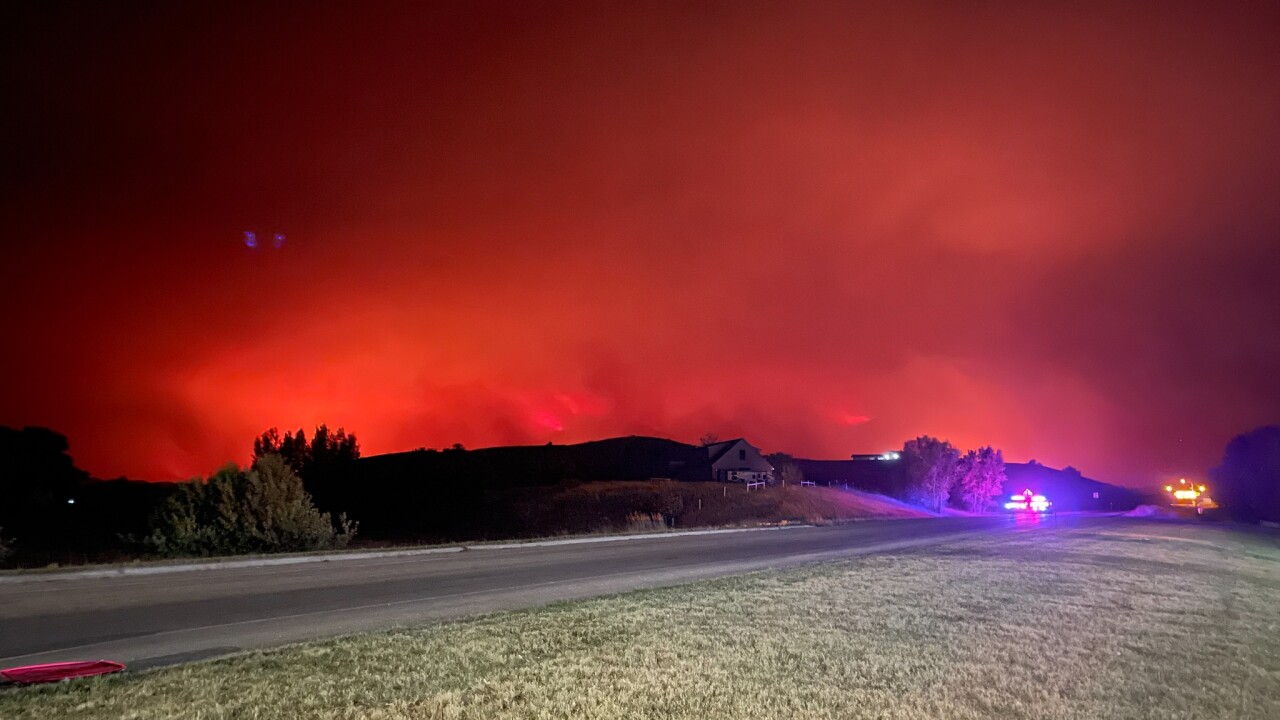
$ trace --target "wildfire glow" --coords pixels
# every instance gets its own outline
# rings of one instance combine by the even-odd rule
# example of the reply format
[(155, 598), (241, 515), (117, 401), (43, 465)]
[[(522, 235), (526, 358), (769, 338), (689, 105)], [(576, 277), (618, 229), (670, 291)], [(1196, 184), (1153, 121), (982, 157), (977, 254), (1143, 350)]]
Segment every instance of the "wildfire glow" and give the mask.
[(1000, 0), (983, 3), (569, 3), (548, 13), (529, 3), (407, 3), (393, 12), (309, 2), (304, 22), (268, 3), (163, 3), (165, 10), (71, 12), (52, 2), (6, 16), (6, 123), (6, 231), (0, 298), (13, 351), (0, 353), (0, 425), (46, 425), (68, 436), (76, 464), (102, 478), (179, 479), (248, 460), (253, 437), (269, 427), (341, 426), (357, 434), (365, 455), (434, 447), (578, 442), (634, 433), (694, 442), (707, 432), (814, 459), (880, 452), (926, 433), (968, 448), (994, 444), (1010, 459), (1077, 467), (1100, 480), (1160, 488), (1165, 468), (1210, 468), (1227, 437), (1280, 407), (1274, 333), (1239, 330), (1272, 327), (1279, 302), (1280, 72), (1277, 3), (1092, 3), (1087, 5)]

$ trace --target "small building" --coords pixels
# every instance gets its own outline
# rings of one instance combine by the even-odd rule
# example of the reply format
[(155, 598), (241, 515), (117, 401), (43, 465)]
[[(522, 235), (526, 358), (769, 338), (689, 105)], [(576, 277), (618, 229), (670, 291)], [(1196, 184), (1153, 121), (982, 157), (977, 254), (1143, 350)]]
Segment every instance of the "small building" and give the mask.
[(901, 452), (897, 451), (887, 451), (887, 452), (875, 454), (855, 454), (851, 455), (851, 460), (858, 461), (891, 462), (896, 461), (901, 459)]
[(711, 466), (713, 479), (722, 482), (761, 482), (772, 483), (774, 479), (774, 468), (761, 454), (759, 450), (742, 438), (707, 445), (706, 449)]

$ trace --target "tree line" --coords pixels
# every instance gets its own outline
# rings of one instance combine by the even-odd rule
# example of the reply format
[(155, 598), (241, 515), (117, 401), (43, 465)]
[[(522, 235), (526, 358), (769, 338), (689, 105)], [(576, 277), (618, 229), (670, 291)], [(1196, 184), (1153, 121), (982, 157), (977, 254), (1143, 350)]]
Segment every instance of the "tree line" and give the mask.
[(303, 430), (281, 434), (274, 427), (255, 439), (251, 464), (243, 468), (231, 463), (211, 475), (180, 483), (145, 483), (125, 479), (97, 480), (75, 466), (66, 437), (47, 428), (0, 429), (0, 564), (21, 555), (24, 563), (113, 560), (143, 554), (171, 556), (318, 550), (345, 546), (356, 534), (358, 525), (341, 513), (322, 512), (316, 507), (303, 475), (323, 477), (329, 468), (359, 459), (359, 444), (354, 435), (319, 425), (309, 440)]
[(986, 511), (1001, 493), (1006, 477), (1002, 451), (986, 446), (963, 453), (949, 442), (928, 436), (920, 436), (905, 443), (899, 460), (903, 465), (901, 496), (906, 500), (940, 513), (947, 504), (974, 512)]
[[(948, 505), (976, 512), (986, 511), (1000, 494), (1006, 478), (1002, 451), (989, 446), (962, 452), (949, 442), (928, 436), (920, 436), (905, 443), (895, 463), (897, 472), (891, 473), (886, 487), (875, 488), (907, 502), (938, 512)], [(805, 477), (803, 471), (791, 454), (776, 452), (764, 456), (775, 469), (775, 482), (784, 486), (801, 484)]]
[(1221, 463), (1210, 472), (1211, 494), (1237, 519), (1248, 522), (1266, 521), (1280, 524), (1280, 426), (1264, 426), (1234, 437), (1227, 446)]
[[(72, 461), (66, 437), (44, 428), (0, 429), (0, 563), (89, 562), (150, 555), (210, 555), (342, 547), (354, 539), (359, 526), (344, 513), (350, 512), (382, 540), (445, 540), (484, 534), (491, 537), (530, 526), (533, 499), (546, 494), (551, 485), (603, 476), (618, 480), (617, 470), (642, 467), (646, 478), (666, 471), (665, 453), (681, 443), (647, 438), (620, 454), (570, 460), (562, 448), (502, 448), (476, 453), (464, 451), (409, 453), (359, 464), (360, 447), (355, 435), (321, 425), (312, 432), (267, 430), (254, 440), (252, 460), (247, 467), (229, 465), (208, 476), (177, 484), (92, 479)], [(990, 508), (1006, 482), (1002, 452), (989, 446), (963, 452), (947, 441), (922, 435), (905, 443), (897, 461), (883, 464), (884, 492), (937, 512), (948, 506), (979, 512)], [(1234, 438), (1210, 476), (1215, 497), (1239, 520), (1280, 522), (1280, 427), (1269, 425)], [(793, 457), (778, 453), (769, 456), (782, 483), (799, 484), (805, 478)], [(419, 459), (439, 458), (424, 465)]]
[(303, 479), (321, 474), (327, 467), (359, 459), (359, 444), (354, 434), (348, 435), (343, 428), (333, 433), (322, 423), (309, 441), (303, 429), (280, 436), (278, 428), (269, 429), (253, 441), (253, 464), (243, 469), (231, 463), (206, 479), (196, 479), (183, 484), (161, 506), (152, 521), (152, 529), (143, 544), (155, 554), (203, 556), (344, 548), (357, 533), (358, 524), (341, 513), (336, 516), (317, 509)]

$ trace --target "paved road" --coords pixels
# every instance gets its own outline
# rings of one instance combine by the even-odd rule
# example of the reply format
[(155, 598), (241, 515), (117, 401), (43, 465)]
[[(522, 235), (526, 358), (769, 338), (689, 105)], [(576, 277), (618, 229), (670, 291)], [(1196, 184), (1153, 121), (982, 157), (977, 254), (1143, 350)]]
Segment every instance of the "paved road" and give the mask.
[(1037, 528), (1003, 518), (947, 518), (941, 519), (872, 521), (829, 527), (807, 527), (511, 548), (474, 547), (461, 552), (103, 578), (42, 577), (37, 580), (0, 584), (0, 667), (74, 659), (116, 659), (138, 669), (333, 635), (427, 623), (590, 596), (949, 541), (966, 536)]

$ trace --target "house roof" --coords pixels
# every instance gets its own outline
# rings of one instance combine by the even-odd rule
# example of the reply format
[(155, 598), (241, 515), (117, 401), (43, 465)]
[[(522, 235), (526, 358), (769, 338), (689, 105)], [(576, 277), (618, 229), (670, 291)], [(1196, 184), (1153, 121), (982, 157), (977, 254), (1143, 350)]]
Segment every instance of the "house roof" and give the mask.
[(718, 442), (707, 446), (707, 449), (710, 461), (713, 463), (722, 457), (739, 442), (744, 442), (746, 438), (739, 438), (730, 440)]

